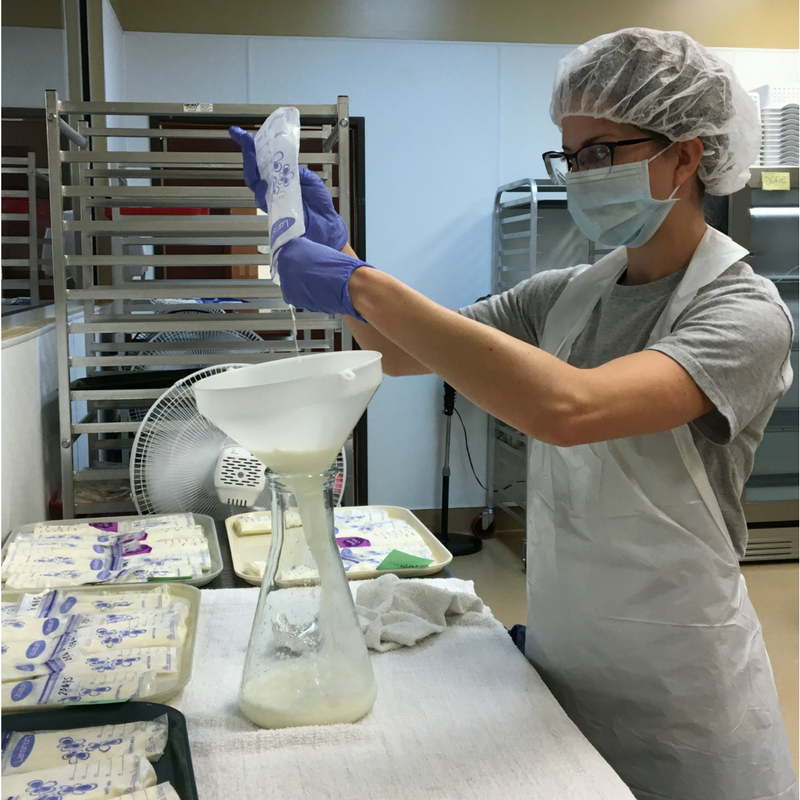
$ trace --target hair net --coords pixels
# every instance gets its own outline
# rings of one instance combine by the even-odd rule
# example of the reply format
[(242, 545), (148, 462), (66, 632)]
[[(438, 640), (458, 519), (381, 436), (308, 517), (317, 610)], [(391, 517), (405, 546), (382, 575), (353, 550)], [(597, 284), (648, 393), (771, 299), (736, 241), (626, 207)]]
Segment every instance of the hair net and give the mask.
[(550, 111), (554, 123), (560, 127), (564, 116), (587, 116), (606, 119), (663, 135), (671, 141), (683, 141), (699, 137), (706, 148), (698, 168), (698, 176), (710, 194), (725, 195), (742, 188), (749, 177), (749, 167), (757, 160), (760, 144), (760, 124), (755, 103), (738, 82), (732, 68), (685, 34), (640, 28), (629, 28), (598, 37), (577, 48), (560, 61), (557, 69)]

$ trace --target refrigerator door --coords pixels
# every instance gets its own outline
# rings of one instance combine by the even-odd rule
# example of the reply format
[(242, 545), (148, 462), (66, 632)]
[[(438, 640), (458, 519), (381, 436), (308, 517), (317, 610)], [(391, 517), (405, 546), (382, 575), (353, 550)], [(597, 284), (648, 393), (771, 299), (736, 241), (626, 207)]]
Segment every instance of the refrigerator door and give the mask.
[[(755, 271), (774, 282), (792, 315), (795, 331), (791, 355), (794, 383), (777, 404), (755, 456), (753, 471), (745, 487), (745, 509), (750, 535), (745, 560), (798, 559), (798, 464), (800, 456), (798, 383), (800, 379), (798, 360), (798, 279), (800, 219), (798, 208), (798, 167), (789, 168), (753, 169), (749, 185), (729, 198), (728, 235), (750, 250), (749, 262)], [(789, 173), (789, 189), (777, 191), (765, 190), (764, 172), (777, 171)]]

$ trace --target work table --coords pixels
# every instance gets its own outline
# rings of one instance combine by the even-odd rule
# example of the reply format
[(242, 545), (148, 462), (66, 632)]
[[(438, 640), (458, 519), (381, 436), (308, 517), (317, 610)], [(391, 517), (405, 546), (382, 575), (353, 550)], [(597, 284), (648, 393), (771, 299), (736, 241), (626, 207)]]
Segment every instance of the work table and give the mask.
[(533, 668), (513, 644), (503, 626), (486, 610), (477, 622), (450, 625), (442, 634), (430, 636), (415, 647), (371, 654), (379, 695), (371, 712), (354, 724), (263, 730), (249, 722), (238, 709), (237, 696), (258, 588), (202, 591), (192, 681), (170, 703), (186, 715), (200, 800), (227, 798), (355, 798), (391, 800), (422, 798), (580, 800), (630, 800), (634, 796), (563, 712)]

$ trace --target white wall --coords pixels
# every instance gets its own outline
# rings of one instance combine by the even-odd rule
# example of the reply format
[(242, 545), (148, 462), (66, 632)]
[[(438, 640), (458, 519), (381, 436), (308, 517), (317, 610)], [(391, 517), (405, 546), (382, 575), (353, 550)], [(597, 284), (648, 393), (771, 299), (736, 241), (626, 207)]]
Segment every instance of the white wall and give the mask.
[[(105, 100), (109, 102), (124, 101), (126, 97), (124, 51), (125, 41), (123, 32), (113, 8), (108, 0), (103, 0), (102, 8), (103, 46), (103, 59), (105, 90)], [(133, 118), (140, 121), (133, 123), (127, 118), (123, 116), (109, 115), (107, 119), (108, 126), (129, 127), (133, 125), (146, 125), (145, 121), (140, 118)], [(130, 149), (128, 145), (130, 140), (125, 138), (111, 137), (107, 140), (107, 146), (109, 150), (123, 150)], [(141, 143), (146, 147), (146, 139)]]
[[(2, 107), (36, 108), (44, 106), (44, 93), (46, 89), (57, 89), (60, 100), (68, 99), (65, 38), (63, 29), (14, 27), (2, 26)], [(124, 100), (125, 95), (124, 40), (123, 32), (109, 0), (103, 0), (104, 71), (107, 100)]]
[[(366, 117), (367, 258), (443, 305), (456, 308), (490, 291), (491, 216), (494, 193), (499, 185), (524, 177), (542, 177), (541, 152), (559, 146), (560, 138), (547, 113), (555, 65), (571, 46), (124, 33), (127, 101), (288, 103), (332, 103), (339, 94), (349, 95), (351, 115)], [(433, 377), (386, 379), (369, 408), (370, 502), (432, 509), (439, 506), (444, 425), (441, 381)], [(797, 51), (748, 51), (727, 49), (719, 53), (737, 68), (748, 90), (766, 82), (797, 82)], [(483, 505), (484, 495), (469, 471), (460, 425), (454, 420), (451, 490), (452, 507)], [(485, 474), (486, 416), (462, 398), (456, 402), (467, 424), (473, 460), (482, 479)]]
[(124, 100), (125, 96), (124, 34), (109, 0), (103, 0), (102, 7), (104, 71), (105, 85), (105, 99), (110, 102)]
[(8, 533), (13, 527), (47, 519), (47, 502), (60, 484), (59, 443), (57, 393), (55, 325), (49, 325), (2, 342), (2, 504), (2, 535)]
[(44, 108), (44, 93), (46, 89), (57, 89), (60, 98), (67, 98), (66, 62), (64, 32), (60, 29), (7, 27), (3, 26), (2, 33), (2, 106), (18, 108)]

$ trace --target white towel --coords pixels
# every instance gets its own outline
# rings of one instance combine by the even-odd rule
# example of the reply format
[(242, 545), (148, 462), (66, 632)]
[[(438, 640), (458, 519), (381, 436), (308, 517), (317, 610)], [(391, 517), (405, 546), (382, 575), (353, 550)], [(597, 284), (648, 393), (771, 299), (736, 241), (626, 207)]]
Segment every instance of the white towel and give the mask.
[(393, 574), (387, 574), (359, 586), (356, 597), (356, 608), (368, 648), (381, 652), (396, 649), (403, 646), (410, 647), (432, 634), (444, 631), (448, 623), (448, 619), (471, 612), (483, 612), (484, 603), (473, 591), (449, 588), (426, 580), (402, 580)]

